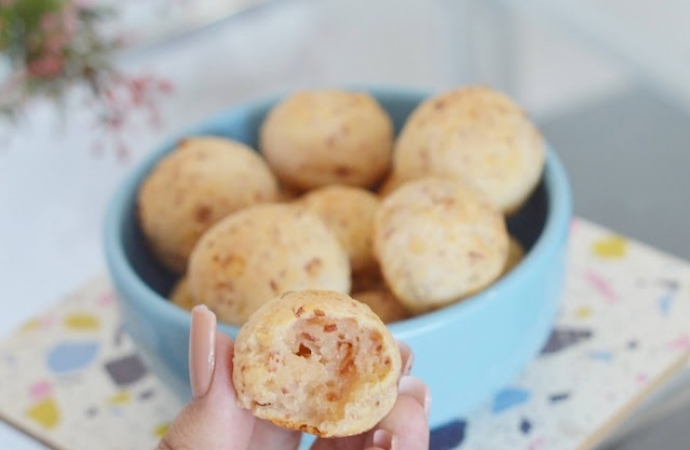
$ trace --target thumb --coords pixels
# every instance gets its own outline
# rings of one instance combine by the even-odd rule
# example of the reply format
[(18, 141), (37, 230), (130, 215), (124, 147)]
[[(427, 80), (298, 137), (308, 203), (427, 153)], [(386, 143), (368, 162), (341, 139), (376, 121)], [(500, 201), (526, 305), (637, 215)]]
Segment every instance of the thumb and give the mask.
[(249, 411), (238, 407), (235, 401), (235, 391), (231, 380), (232, 366), (233, 342), (228, 336), (216, 332), (216, 316), (205, 306), (201, 305), (192, 309), (192, 321), (190, 333), (189, 358), (191, 384), (194, 397), (179, 414), (158, 446), (158, 450), (186, 450), (193, 449), (216, 450), (244, 450), (248, 448), (252, 434), (255, 420)]

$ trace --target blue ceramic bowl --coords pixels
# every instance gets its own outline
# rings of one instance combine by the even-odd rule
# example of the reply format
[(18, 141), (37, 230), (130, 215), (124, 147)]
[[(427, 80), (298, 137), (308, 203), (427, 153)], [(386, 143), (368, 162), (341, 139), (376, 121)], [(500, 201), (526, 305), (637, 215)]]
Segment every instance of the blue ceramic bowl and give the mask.
[[(549, 148), (543, 179), (529, 201), (518, 214), (509, 220), (509, 229), (527, 249), (526, 257), (512, 271), (486, 290), (461, 302), (431, 313), (389, 325), (393, 334), (408, 343), (415, 352), (414, 374), (427, 382), (432, 391), (433, 405), (430, 419), (432, 427), (439, 427), (463, 416), (512, 381), (539, 352), (548, 337), (558, 306), (564, 279), (567, 236), (571, 214), (571, 194), (566, 174), (557, 156)], [(140, 348), (148, 357), (157, 373), (184, 399), (189, 398), (188, 361), (188, 337), (191, 316), (165, 299), (175, 278), (156, 262), (147, 248), (138, 225), (135, 201), (138, 187), (159, 158), (174, 148), (179, 138), (191, 135), (218, 135), (241, 141), (256, 149), (258, 128), (266, 114), (277, 98), (234, 106), (169, 141), (134, 169), (118, 190), (109, 206), (105, 226), (105, 248), (110, 276), (117, 292), (125, 326)], [(398, 132), (411, 111), (430, 94), (400, 89), (372, 89), (372, 93), (391, 116)], [(222, 332), (235, 336), (239, 328), (221, 324)]]

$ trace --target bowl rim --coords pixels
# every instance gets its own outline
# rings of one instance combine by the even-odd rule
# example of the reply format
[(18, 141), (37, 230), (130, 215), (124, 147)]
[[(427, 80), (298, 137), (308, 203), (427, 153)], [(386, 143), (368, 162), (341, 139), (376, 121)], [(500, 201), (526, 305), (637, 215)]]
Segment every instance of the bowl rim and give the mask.
[[(149, 312), (178, 327), (190, 327), (191, 318), (189, 312), (168, 301), (148, 285), (134, 270), (127, 258), (121, 238), (129, 208), (137, 207), (131, 203), (143, 179), (161, 157), (172, 149), (181, 138), (192, 135), (196, 135), (214, 121), (227, 120), (229, 115), (243, 111), (264, 108), (273, 103), (286, 94), (281, 94), (234, 104), (216, 113), (166, 140), (136, 164), (116, 189), (107, 207), (103, 230), (105, 256), (111, 279), (115, 284), (125, 285), (132, 298), (127, 300), (136, 302)], [(492, 298), (500, 298), (502, 293), (510, 291), (516, 287), (525, 272), (536, 266), (535, 261), (551, 253), (562, 244), (561, 236), (569, 227), (572, 211), (572, 194), (567, 174), (560, 159), (550, 145), (546, 142), (546, 158), (542, 177), (546, 191), (547, 211), (543, 229), (521, 263), (486, 289), (461, 301), (424, 314), (387, 325), (395, 338), (404, 339), (421, 334), (457, 321), (458, 316), (473, 314), (488, 306)], [(375, 97), (391, 96), (422, 102), (434, 93), (425, 90), (391, 87), (372, 87), (356, 86), (357, 89), (369, 92)], [(241, 327), (219, 322), (218, 327), (223, 332), (234, 337)]]

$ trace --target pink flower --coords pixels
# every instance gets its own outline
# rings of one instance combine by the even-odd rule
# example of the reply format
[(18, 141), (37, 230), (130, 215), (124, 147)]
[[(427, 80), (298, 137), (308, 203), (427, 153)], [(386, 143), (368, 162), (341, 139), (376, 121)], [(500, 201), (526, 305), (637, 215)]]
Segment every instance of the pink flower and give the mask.
[(15, 0), (0, 0), (0, 6), (5, 7), (9, 7), (14, 5)]
[(68, 7), (63, 11), (62, 18), (62, 29), (67, 36), (71, 36), (75, 33), (78, 24), (77, 13), (76, 9), (73, 7)]
[(40, 19), (40, 26), (43, 32), (47, 33), (51, 33), (57, 30), (61, 27), (62, 23), (62, 18), (56, 13), (47, 13)]
[(44, 34), (51, 38), (56, 35), (60, 35), (68, 39), (72, 37), (76, 31), (78, 24), (77, 12), (70, 4), (60, 12), (51, 13), (47, 13), (40, 19), (40, 27)]
[(28, 73), (32, 76), (40, 78), (54, 78), (62, 72), (64, 65), (63, 58), (59, 55), (51, 53), (47, 53), (38, 58), (30, 61), (27, 65)]
[(48, 36), (44, 46), (46, 52), (56, 54), (61, 54), (63, 51), (68, 41), (68, 37), (64, 34), (60, 33), (53, 33)]

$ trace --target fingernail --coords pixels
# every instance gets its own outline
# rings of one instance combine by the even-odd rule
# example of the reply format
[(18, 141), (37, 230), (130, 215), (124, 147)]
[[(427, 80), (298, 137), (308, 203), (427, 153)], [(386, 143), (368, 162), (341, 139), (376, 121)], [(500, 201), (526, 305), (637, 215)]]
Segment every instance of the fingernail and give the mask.
[(425, 414), (428, 420), (431, 404), (431, 395), (429, 390), (423, 382), (417, 378), (410, 376), (403, 376), (399, 383), (399, 394), (408, 395), (414, 398), (423, 406)]
[(414, 355), (411, 348), (406, 343), (402, 341), (398, 341), (398, 345), (403, 363), (402, 372), (401, 370), (402, 375), (409, 375), (412, 369), (414, 360)]
[(204, 305), (197, 305), (192, 310), (189, 352), (190, 382), (192, 391), (194, 398), (203, 397), (208, 391), (212, 380), (215, 367), (215, 348), (216, 316)]
[(393, 443), (394, 439), (392, 434), (388, 431), (383, 429), (379, 429), (374, 432), (372, 440), (372, 444), (377, 448), (384, 450), (394, 450)]

